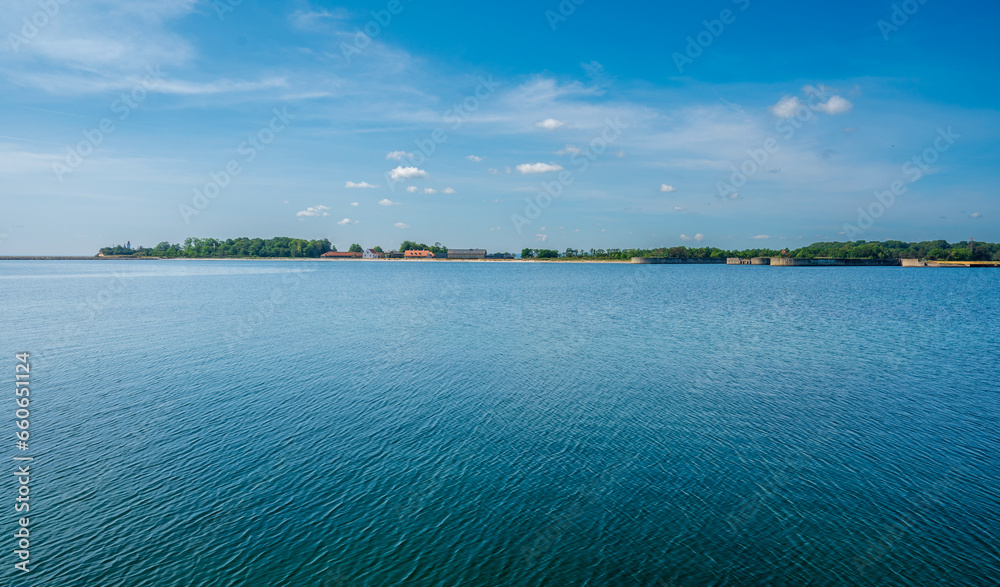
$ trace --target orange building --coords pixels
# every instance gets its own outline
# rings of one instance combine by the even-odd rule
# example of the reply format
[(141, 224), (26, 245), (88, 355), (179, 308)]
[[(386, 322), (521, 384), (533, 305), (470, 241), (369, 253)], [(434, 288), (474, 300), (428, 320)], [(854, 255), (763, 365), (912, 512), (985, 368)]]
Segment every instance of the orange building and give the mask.
[(327, 252), (322, 255), (323, 258), (359, 258), (363, 255), (361, 253), (345, 252)]
[(408, 250), (404, 252), (404, 258), (433, 258), (434, 254), (428, 250)]

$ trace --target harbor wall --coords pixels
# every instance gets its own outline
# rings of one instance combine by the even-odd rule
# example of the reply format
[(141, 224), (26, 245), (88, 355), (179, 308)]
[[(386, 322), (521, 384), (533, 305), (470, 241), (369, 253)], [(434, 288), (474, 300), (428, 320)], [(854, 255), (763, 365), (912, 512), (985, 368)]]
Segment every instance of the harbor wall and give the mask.
[(637, 264), (722, 264), (726, 263), (726, 259), (720, 258), (698, 259), (688, 258), (645, 257), (633, 257), (630, 263)]
[(770, 259), (770, 266), (876, 266), (900, 266), (900, 261), (897, 259), (881, 260), (877, 259), (841, 259), (825, 258), (807, 259), (776, 257)]

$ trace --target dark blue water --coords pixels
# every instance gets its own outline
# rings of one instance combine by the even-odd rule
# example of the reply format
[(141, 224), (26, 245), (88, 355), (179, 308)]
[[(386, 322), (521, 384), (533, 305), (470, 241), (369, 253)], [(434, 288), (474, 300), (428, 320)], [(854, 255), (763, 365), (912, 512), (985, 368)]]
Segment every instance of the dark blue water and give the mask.
[[(1000, 270), (396, 262), (150, 262), (0, 262), (0, 361), (12, 382), (16, 351), (32, 351), (31, 573), (14, 572), (16, 479), (7, 474), (0, 482), (0, 584), (78, 586), (700, 585), (997, 585), (1000, 579)], [(14, 469), (13, 386), (7, 385), (0, 420), (5, 468)]]

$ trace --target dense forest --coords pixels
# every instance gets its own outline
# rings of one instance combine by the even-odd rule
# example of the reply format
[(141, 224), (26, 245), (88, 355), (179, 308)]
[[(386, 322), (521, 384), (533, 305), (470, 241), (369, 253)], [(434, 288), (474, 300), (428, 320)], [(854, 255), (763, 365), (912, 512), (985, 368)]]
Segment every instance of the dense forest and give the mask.
[[(765, 257), (887, 259), (910, 258), (951, 261), (985, 261), (1000, 260), (1000, 243), (975, 243), (971, 250), (968, 242), (952, 243), (942, 240), (913, 243), (898, 241), (871, 242), (865, 241), (843, 242), (818, 242), (801, 248), (788, 250), (760, 249), (727, 250), (710, 247), (691, 248), (682, 246), (647, 249), (591, 249), (587, 250), (568, 248), (564, 251), (524, 248), (521, 253), (521, 258), (548, 259), (586, 259), (627, 260), (633, 257), (712, 258), (743, 257)], [(105, 255), (177, 258), (234, 258), (251, 257), (274, 258), (314, 258), (336, 249), (327, 239), (307, 240), (282, 237), (267, 239), (239, 237), (235, 239), (187, 238), (182, 245), (163, 242), (152, 248), (140, 247), (133, 249), (129, 244), (106, 247), (99, 250)], [(436, 254), (447, 252), (447, 248), (438, 242), (431, 246), (407, 240), (402, 243), (398, 250), (430, 250)], [(363, 248), (358, 244), (352, 244), (349, 251), (360, 252)], [(375, 251), (382, 252), (382, 247), (374, 247)]]

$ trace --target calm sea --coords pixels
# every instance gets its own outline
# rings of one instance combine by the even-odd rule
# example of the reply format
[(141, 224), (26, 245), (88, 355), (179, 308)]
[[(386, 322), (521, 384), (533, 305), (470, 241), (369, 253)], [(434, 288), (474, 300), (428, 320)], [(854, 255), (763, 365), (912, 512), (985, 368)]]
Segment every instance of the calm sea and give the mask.
[[(1000, 270), (391, 262), (152, 261), (148, 262), (0, 262), (0, 348), (7, 398), (0, 401), (4, 470), (14, 471), (13, 455), (31, 454), (29, 575), (14, 571), (17, 479), (5, 472), (0, 483), (0, 584), (45, 586), (415, 586), (1000, 585)], [(14, 449), (14, 354), (32, 352), (30, 449)]]

